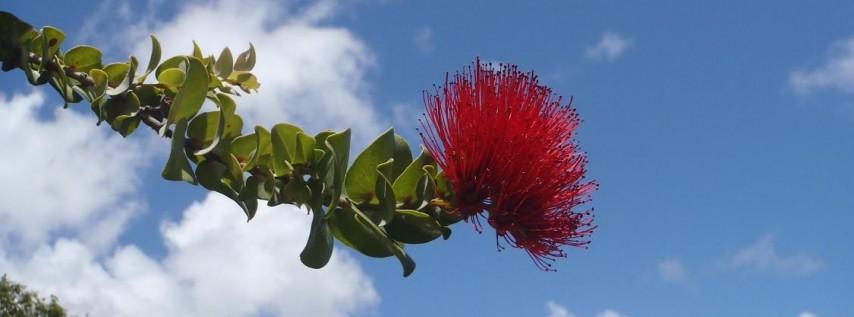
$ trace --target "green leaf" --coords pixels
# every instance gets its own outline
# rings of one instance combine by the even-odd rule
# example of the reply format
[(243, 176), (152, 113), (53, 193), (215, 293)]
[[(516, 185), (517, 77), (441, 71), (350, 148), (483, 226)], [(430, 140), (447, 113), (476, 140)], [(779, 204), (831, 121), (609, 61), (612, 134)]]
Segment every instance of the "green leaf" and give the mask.
[(309, 267), (317, 269), (324, 267), (328, 262), (332, 254), (333, 248), (333, 237), (328, 227), (324, 218), (324, 212), (322, 204), (322, 192), (323, 184), (313, 179), (308, 181), (312, 193), (312, 197), (309, 204), (313, 216), (308, 239), (306, 245), (300, 255), (300, 258), (303, 264)]
[(160, 62), (161, 56), (161, 46), (157, 38), (153, 35), (149, 35), (152, 43), (152, 49), (149, 61), (145, 72), (140, 76), (136, 80), (137, 83), (143, 83), (147, 77), (151, 72), (155, 70)]
[(276, 176), (290, 175), (293, 169), (292, 163), (296, 154), (297, 133), (302, 132), (302, 129), (294, 125), (283, 123), (275, 125), (271, 130), (273, 162), (273, 169)]
[(394, 212), (394, 219), (388, 224), (385, 227), (390, 237), (397, 241), (409, 244), (419, 244), (429, 242), (443, 235), (448, 236), (450, 233), (450, 229), (444, 227), (436, 220), (428, 214), (415, 210), (400, 209)]
[(188, 119), (184, 118), (177, 122), (177, 124), (173, 132), (170, 155), (161, 174), (164, 179), (176, 181), (185, 181), (192, 184), (197, 184), (196, 176), (184, 152), (185, 135), (188, 125)]
[(123, 137), (127, 137), (135, 130), (139, 123), (139, 118), (135, 117), (140, 108), (141, 103), (136, 94), (132, 92), (128, 92), (127, 94), (114, 96), (108, 100), (102, 105), (101, 110), (104, 115), (104, 119), (111, 125), (112, 129), (120, 133)]
[[(121, 94), (126, 92), (130, 87), (130, 85), (135, 75), (136, 70), (138, 63), (135, 57), (131, 55), (128, 65), (127, 71), (123, 75), (121, 81), (116, 84), (115, 87), (110, 87), (106, 90), (106, 94), (112, 96)], [(104, 69), (110, 76), (112, 84), (112, 79), (111, 70)]]
[(433, 159), (429, 152), (423, 148), (419, 156), (407, 166), (405, 170), (398, 176), (393, 185), (395, 197), (398, 203), (402, 206), (413, 208), (418, 208), (422, 201), (417, 201), (417, 188), (424, 174), (422, 167), (426, 165), (435, 164)]
[(230, 154), (226, 154), (222, 159), (226, 161), (228, 169), (223, 179), (223, 181), (236, 191), (238, 192), (245, 186), (243, 169), (241, 169), (240, 164), (235, 156)]
[(272, 178), (268, 178), (264, 176), (256, 175), (251, 175), (247, 180), (240, 194), (241, 201), (251, 198), (269, 200), (274, 197), (275, 188), (270, 185), (275, 182), (271, 182)]
[(347, 204), (342, 208), (338, 208), (333, 211), (327, 219), (330, 229), (335, 237), (346, 245), (368, 256), (375, 257), (387, 257), (393, 255), (397, 257), (403, 267), (405, 277), (411, 274), (415, 268), (415, 263), (405, 252), (402, 245), (390, 239), (385, 231), (374, 223), (366, 216), (353, 204)]
[(266, 186), (266, 182), (264, 177), (252, 175), (248, 178), (245, 185), (238, 196), (239, 201), (250, 207), (254, 204), (256, 207), (252, 208), (252, 214), (247, 213), (248, 220), (250, 220), (254, 217), (257, 206), (257, 202), (258, 198), (268, 200), (271, 193)]
[[(211, 146), (211, 145), (215, 147), (219, 140), (217, 136), (220, 122), (221, 115), (219, 111), (213, 111), (211, 112), (204, 112), (193, 118), (189, 125), (187, 135), (189, 143), (193, 145), (194, 148), (206, 148)], [(204, 155), (204, 153), (200, 154), (194, 152), (194, 155)]]
[(187, 73), (186, 78), (174, 99), (168, 115), (168, 122), (177, 122), (183, 119), (188, 119), (196, 115), (204, 103), (207, 94), (208, 74), (204, 66), (200, 60), (194, 57), (186, 57), (187, 65)]
[(102, 52), (96, 48), (89, 46), (82, 45), (80, 46), (76, 46), (65, 53), (64, 61), (67, 66), (71, 67), (74, 71), (87, 72), (95, 68), (102, 68)]
[(42, 28), (41, 34), (34, 39), (32, 43), (32, 52), (39, 52), (44, 61), (50, 60), (57, 54), (65, 38), (65, 34), (59, 29), (50, 26), (46, 26)]
[(312, 164), (318, 178), (322, 180), (327, 187), (332, 187), (334, 183), (334, 172), (333, 155), (332, 151), (327, 148), (326, 141), (329, 136), (334, 134), (334, 131), (326, 130), (327, 131), (322, 131), (315, 135), (315, 143), (314, 161)]
[(350, 129), (343, 130), (344, 131), (330, 135), (326, 138), (325, 144), (328, 150), (333, 156), (334, 173), (333, 174), (333, 183), (331, 187), (329, 210), (334, 210), (339, 203), (339, 199), (343, 191), (343, 186), (349, 158), (350, 140)]
[(222, 77), (228, 77), (233, 69), (233, 63), (234, 63), (232, 55), (230, 50), (227, 46), (226, 48), (224, 48), (219, 57), (216, 61), (215, 68), (216, 74)]
[(238, 189), (235, 189), (233, 182), (233, 169), (221, 162), (210, 160), (200, 162), (196, 169), (196, 175), (198, 175), (199, 183), (206, 189), (218, 192), (235, 201), (238, 205), (243, 210), (247, 217), (247, 221), (251, 220), (255, 216), (257, 209), (257, 199), (253, 197), (249, 197), (241, 199)]
[(252, 158), (245, 168), (245, 170), (250, 170), (255, 167), (264, 156), (271, 155), (272, 151), (271, 146), (271, 138), (270, 133), (266, 129), (261, 126), (255, 126), (256, 144), (256, 149)]
[(302, 132), (297, 132), (296, 137), (296, 151), (293, 163), (295, 165), (301, 164), (308, 165), (313, 161), (314, 149), (314, 145), (315, 139), (312, 137)]
[(345, 181), (346, 194), (355, 202), (359, 204), (370, 203), (377, 200), (374, 191), (379, 175), (376, 170), (377, 166), (387, 161), (392, 158), (395, 146), (394, 133), (393, 129), (388, 129), (362, 151), (356, 158), (347, 173)]
[(105, 93), (108, 82), (108, 74), (104, 71), (100, 69), (93, 69), (89, 71), (89, 77), (94, 81), (94, 86), (90, 90), (92, 93), (96, 100), (102, 97)]
[(256, 91), (260, 88), (260, 84), (255, 76), (250, 74), (250, 75), (243, 80), (240, 81), (240, 87), (243, 91), (247, 93), (251, 93), (252, 91)]
[(234, 66), (234, 70), (239, 71), (250, 71), (254, 68), (255, 64), (255, 58), (256, 60), (254, 45), (250, 44), (250, 48), (246, 51), (238, 55)]
[(28, 57), (25, 55), (19, 56), (21, 48), (25, 48), (28, 52), (29, 43), (37, 34), (33, 27), (9, 13), (0, 11), (0, 60), (3, 64), (2, 71), (8, 71), (18, 66), (23, 67), (27, 64), (19, 64), (20, 57)]
[[(455, 202), (455, 194), (451, 187), (451, 185), (443, 171), (437, 174), (435, 178), (435, 188), (436, 196), (446, 202), (451, 203)], [(443, 226), (447, 226), (459, 222), (465, 218), (460, 214), (451, 212), (445, 208), (441, 208), (438, 219)]]
[(196, 41), (193, 41), (193, 54), (192, 56), (200, 60), (200, 61), (204, 60), (204, 57), (199, 46), (198, 45)]
[(257, 139), (256, 134), (241, 135), (232, 140), (230, 147), (230, 151), (235, 157), (240, 164), (242, 170), (244, 171), (248, 170), (243, 166), (247, 166), (250, 161), (253, 157), (257, 148)]
[(171, 92), (176, 93), (185, 80), (186, 79), (186, 75), (184, 71), (178, 68), (172, 68), (164, 71), (159, 75), (157, 77), (158, 83), (168, 88)]
[(243, 123), (242, 119), (239, 115), (235, 114), (236, 108), (236, 104), (232, 98), (223, 93), (218, 93), (215, 98), (215, 102), (220, 109), (220, 111), (224, 116), (224, 127), (221, 137), (224, 141), (230, 141), (241, 134)]
[(376, 171), (379, 177), (377, 177), (374, 192), (378, 200), (378, 204), (368, 206), (370, 212), (365, 211), (367, 215), (376, 223), (381, 226), (390, 222), (393, 218), (396, 203), (391, 183), (388, 179), (388, 175), (390, 175), (393, 169), (394, 159), (389, 159), (389, 160), (377, 166)]
[(161, 73), (169, 69), (177, 68), (181, 68), (181, 64), (186, 65), (186, 56), (175, 56), (168, 59), (159, 65), (155, 71), (155, 77), (159, 78)]
[(285, 186), (282, 191), (282, 200), (288, 202), (292, 203), (298, 206), (301, 206), (309, 202), (312, 196), (312, 192), (307, 182), (300, 177), (292, 177)]
[(162, 88), (157, 87), (157, 85), (142, 84), (134, 87), (133, 92), (139, 97), (141, 104), (146, 105), (159, 105), (163, 97), (164, 93)]
[(413, 160), (412, 154), (409, 146), (405, 139), (396, 133), (394, 136), (395, 140), (395, 145), (393, 157), (394, 159), (394, 165), (392, 173), (388, 175), (390, 180), (395, 180), (406, 168)]
[(64, 108), (68, 108), (68, 103), (77, 103), (82, 101), (82, 97), (77, 93), (75, 91), (70, 84), (68, 78), (64, 72), (58, 72), (53, 76), (49, 76), (49, 82), (52, 87), (58, 92), (63, 99), (64, 103)]
[(130, 67), (129, 63), (113, 63), (106, 65), (103, 69), (108, 76), (108, 87), (114, 87), (118, 86), (125, 77)]
[(455, 193), (452, 188), (452, 187), (445, 174), (443, 170), (437, 174), (435, 178), (436, 186), (436, 193), (438, 197), (444, 200), (452, 202), (455, 200)]

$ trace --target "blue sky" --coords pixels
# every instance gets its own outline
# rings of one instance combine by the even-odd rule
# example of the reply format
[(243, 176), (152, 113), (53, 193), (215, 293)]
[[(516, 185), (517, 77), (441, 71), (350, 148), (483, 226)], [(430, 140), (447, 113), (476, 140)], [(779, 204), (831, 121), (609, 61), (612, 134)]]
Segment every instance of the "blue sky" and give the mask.
[[(171, 52), (188, 52), (193, 38), (212, 53), (226, 43), (239, 52), (248, 40), (259, 45), (259, 62), (281, 59), (282, 68), (260, 73), (260, 95), (238, 100), (260, 124), (291, 120), (311, 128), (354, 126), (361, 145), (390, 124), (417, 145), (416, 121), (422, 110), (421, 91), (441, 82), (445, 72), (458, 70), (478, 56), (487, 61), (509, 62), (534, 71), (560, 95), (575, 97), (575, 105), (584, 120), (577, 137), (590, 159), (588, 175), (602, 184), (592, 203), (599, 227), (589, 250), (570, 250), (555, 274), (538, 271), (522, 251), (496, 252), (492, 233), (477, 234), (466, 224), (457, 224), (452, 239), (409, 248), (419, 267), (410, 278), (401, 278), (397, 261), (349, 254), (336, 269), (319, 273), (331, 281), (353, 282), (352, 292), (328, 303), (341, 309), (313, 314), (335, 316), (801, 316), (845, 316), (854, 313), (852, 230), (854, 174), (854, 98), (854, 3), (826, 0), (806, 5), (799, 1), (662, 1), (629, 3), (612, 1), (330, 1), (286, 3), (220, 0), (176, 4), (163, 2), (62, 2), (47, 10), (30, 1), (0, 3), (0, 7), (36, 25), (55, 25), (69, 33), (69, 44), (92, 43), (107, 48), (106, 55), (117, 61), (132, 53), (147, 60), (146, 33), (155, 32)], [(133, 169), (114, 167), (121, 184), (133, 184), (128, 189), (113, 189), (116, 197), (74, 207), (83, 216), (47, 221), (20, 218), (29, 203), (0, 203), (0, 219), (12, 218), (43, 234), (31, 234), (1, 224), (0, 267), (37, 288), (72, 298), (71, 282), (52, 287), (44, 270), (24, 269), (65, 250), (64, 241), (92, 252), (84, 267), (102, 268), (113, 288), (127, 287), (118, 260), (150, 262), (169, 280), (205, 282), (219, 277), (192, 273), (194, 263), (234, 254), (212, 247), (198, 252), (181, 241), (196, 241), (193, 229), (205, 224), (203, 211), (195, 222), (190, 205), (218, 207), (202, 189), (160, 180), (159, 173), (166, 147), (143, 130), (124, 142), (106, 138), (108, 128), (65, 122), (52, 110), (60, 103), (45, 86), (37, 89), (45, 93), (32, 128), (69, 124), (103, 140), (91, 145), (123, 152)], [(34, 96), (19, 72), (0, 74), (0, 116), (9, 117), (14, 96)], [(259, 308), (235, 313), (245, 315), (300, 315), (259, 295), (246, 302)], [(126, 209), (103, 238), (87, 236), (88, 228), (129, 200), (135, 205)], [(284, 248), (275, 260), (298, 262), (298, 250)], [(75, 151), (82, 166), (106, 154)], [(0, 138), (10, 152), (25, 142), (11, 138)], [(91, 309), (93, 301), (71, 299), (73, 306)], [(47, 204), (39, 217), (65, 212)], [(228, 26), (204, 28), (214, 16)], [(49, 200), (40, 186), (26, 192)], [(71, 110), (90, 120), (86, 105)], [(49, 173), (58, 166), (47, 164), (34, 173)], [(289, 294), (306, 285), (283, 284)], [(225, 233), (246, 230), (222, 224)], [(93, 190), (111, 181), (92, 180)], [(6, 190), (3, 201), (17, 198)]]

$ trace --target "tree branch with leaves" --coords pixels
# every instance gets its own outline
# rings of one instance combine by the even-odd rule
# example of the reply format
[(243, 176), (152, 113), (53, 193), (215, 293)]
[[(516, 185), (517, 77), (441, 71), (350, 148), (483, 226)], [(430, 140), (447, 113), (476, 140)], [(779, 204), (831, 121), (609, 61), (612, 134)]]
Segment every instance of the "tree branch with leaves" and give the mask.
[[(389, 128), (350, 161), (350, 130), (321, 132), (312, 135), (294, 124), (282, 123), (269, 127), (255, 126), (247, 134), (234, 97), (257, 92), (261, 84), (252, 72), (256, 59), (254, 46), (234, 57), (227, 47), (217, 56), (205, 55), (195, 43), (192, 54), (162, 58), (158, 38), (151, 36), (151, 54), (144, 70), (134, 55), (126, 62), (103, 64), (101, 50), (83, 45), (62, 50), (65, 36), (61, 30), (47, 26), (37, 30), (8, 12), (0, 12), (0, 59), (3, 71), (21, 70), (31, 85), (50, 85), (68, 105), (88, 101), (99, 125), (105, 123), (125, 138), (136, 131), (141, 122), (163, 138), (171, 139), (171, 149), (161, 177), (200, 186), (231, 198), (251, 220), (255, 216), (259, 200), (271, 206), (287, 204), (308, 208), (312, 216), (311, 230), (300, 259), (307, 267), (320, 268), (328, 264), (336, 238), (344, 245), (372, 257), (396, 257), (402, 265), (404, 277), (412, 273), (416, 264), (404, 250), (404, 245), (426, 243), (452, 234), (448, 226), (465, 219), (480, 230), (480, 220), (484, 218), (509, 245), (526, 250), (541, 268), (548, 269), (553, 258), (566, 256), (559, 248), (564, 245), (586, 246), (585, 239), (594, 228), (587, 212), (573, 212), (596, 184), (583, 181), (585, 158), (570, 139), (579, 121), (572, 107), (554, 99), (550, 89), (538, 83), (535, 75), (518, 72), (514, 66), (502, 65), (499, 71), (475, 61), (475, 70), (468, 70), (435, 92), (435, 96), (425, 92), (428, 114), (423, 123), (422, 138), (426, 144), (415, 157), (406, 141)], [(216, 105), (217, 111), (200, 112), (205, 101)]]

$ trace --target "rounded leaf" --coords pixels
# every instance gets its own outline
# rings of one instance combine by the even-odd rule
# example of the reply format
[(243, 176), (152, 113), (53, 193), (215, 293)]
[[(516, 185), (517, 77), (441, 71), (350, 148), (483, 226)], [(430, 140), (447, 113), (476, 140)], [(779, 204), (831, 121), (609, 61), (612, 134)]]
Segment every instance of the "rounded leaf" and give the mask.
[(102, 64), (102, 52), (96, 48), (90, 46), (82, 45), (73, 48), (66, 52), (64, 61), (66, 65), (72, 68), (73, 70), (81, 72), (87, 72), (95, 68), (100, 68)]

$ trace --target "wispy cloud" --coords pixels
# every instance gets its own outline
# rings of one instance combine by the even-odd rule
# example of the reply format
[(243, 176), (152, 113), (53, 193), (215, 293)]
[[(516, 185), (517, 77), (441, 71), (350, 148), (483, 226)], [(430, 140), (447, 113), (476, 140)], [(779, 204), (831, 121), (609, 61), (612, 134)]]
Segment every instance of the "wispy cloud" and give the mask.
[(429, 53), (433, 51), (435, 47), (433, 36), (433, 29), (427, 26), (416, 29), (413, 41), (415, 45), (421, 52), (425, 53)]
[(606, 60), (609, 61), (615, 60), (623, 55), (625, 51), (633, 45), (632, 40), (628, 39), (617, 33), (613, 32), (605, 32), (597, 43), (587, 49), (587, 57), (593, 60), (598, 61)]
[(827, 57), (819, 66), (812, 68), (805, 68), (792, 71), (789, 76), (789, 84), (796, 93), (805, 94), (821, 89), (836, 89), (846, 93), (854, 93), (854, 38), (843, 41), (833, 44)]
[(596, 317), (629, 317), (626, 315), (624, 315), (612, 309), (606, 309), (606, 310), (596, 315)]
[[(578, 317), (574, 314), (566, 307), (553, 301), (548, 301), (545, 306), (548, 314), (547, 317)], [(595, 315), (595, 317), (629, 317), (620, 313), (613, 309), (607, 309)]]
[(576, 315), (572, 314), (567, 308), (553, 301), (548, 301), (546, 304), (546, 308), (548, 313), (547, 317), (576, 317)]
[(806, 311), (799, 313), (798, 317), (817, 317), (817, 315), (811, 312)]
[(664, 280), (669, 282), (678, 283), (685, 282), (688, 278), (688, 271), (680, 259), (671, 258), (662, 261), (657, 264), (657, 269), (660, 277)]
[(805, 275), (811, 274), (819, 270), (822, 266), (821, 261), (803, 254), (783, 255), (779, 253), (775, 244), (773, 235), (765, 235), (756, 242), (746, 247), (738, 252), (733, 256), (724, 260), (724, 265), (731, 268), (748, 268), (761, 271), (769, 271), (781, 273)]

